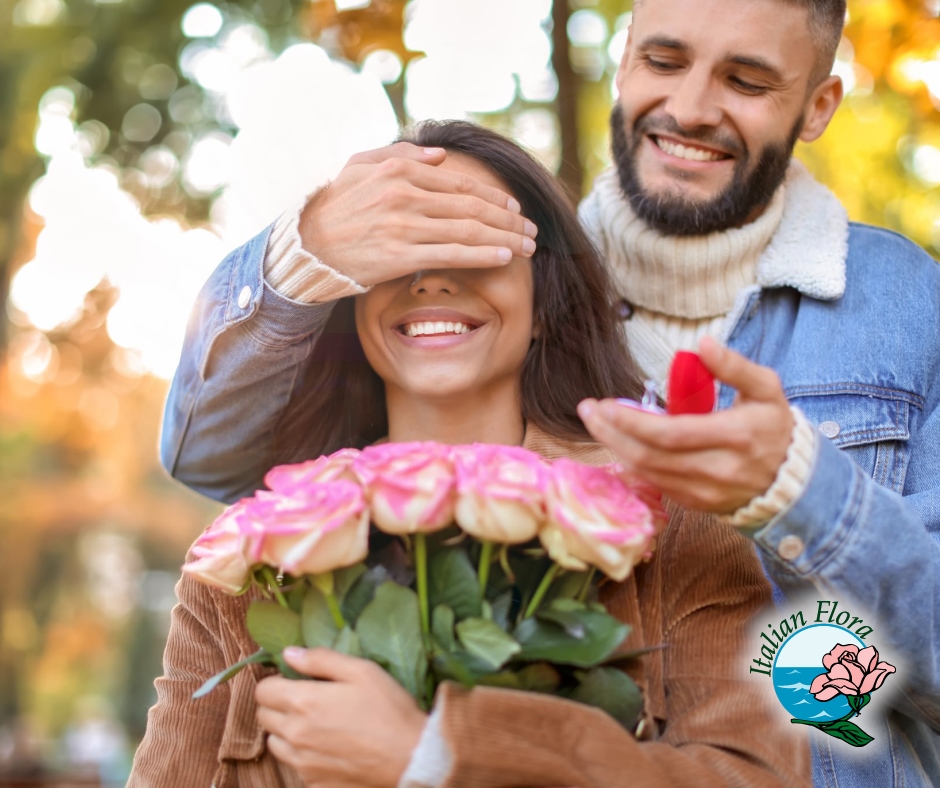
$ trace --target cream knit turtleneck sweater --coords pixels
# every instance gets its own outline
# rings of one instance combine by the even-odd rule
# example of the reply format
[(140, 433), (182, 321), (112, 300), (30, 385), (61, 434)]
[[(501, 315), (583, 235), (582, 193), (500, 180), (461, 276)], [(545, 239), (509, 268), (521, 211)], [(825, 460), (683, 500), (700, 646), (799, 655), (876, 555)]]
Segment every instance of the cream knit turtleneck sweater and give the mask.
[(638, 218), (622, 195), (616, 171), (609, 170), (597, 178), (592, 193), (582, 204), (580, 211), (582, 221), (593, 233), (609, 266), (614, 284), (620, 296), (632, 306), (632, 316), (623, 324), (631, 350), (647, 377), (655, 381), (663, 393), (672, 358), (677, 350), (695, 350), (704, 335), (724, 341), (726, 319), (741, 291), (756, 284), (758, 263), (780, 223), (784, 208), (786, 187), (780, 188), (765, 211), (754, 221), (742, 227), (702, 236), (671, 236), (660, 233)]

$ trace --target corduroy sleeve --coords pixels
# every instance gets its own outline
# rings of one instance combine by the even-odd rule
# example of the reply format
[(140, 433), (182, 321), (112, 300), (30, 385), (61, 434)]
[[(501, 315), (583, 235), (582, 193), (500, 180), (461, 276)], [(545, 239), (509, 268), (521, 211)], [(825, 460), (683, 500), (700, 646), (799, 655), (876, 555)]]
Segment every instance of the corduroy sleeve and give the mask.
[(488, 688), (463, 689), (445, 684), (437, 696), (443, 717), (442, 731), (453, 760), (445, 785), (450, 788), (494, 788), (511, 785), (593, 788), (652, 787), (793, 786), (810, 785), (808, 742), (802, 732), (789, 725), (784, 712), (770, 704), (759, 678), (746, 676), (743, 665), (750, 618), (770, 601), (769, 588), (749, 543), (729, 528), (705, 517), (675, 513), (640, 592), (640, 605), (660, 609), (666, 644), (661, 671), (667, 713), (656, 741), (638, 741), (603, 712), (555, 697)]
[(229, 684), (222, 684), (203, 698), (192, 700), (192, 694), (208, 678), (226, 667), (224, 654), (219, 641), (219, 614), (207, 589), (184, 576), (177, 585), (179, 603), (173, 610), (171, 627), (164, 656), (164, 675), (156, 680), (157, 702), (149, 711), (145, 736), (135, 755), (133, 769), (126, 788), (179, 788), (183, 786), (210, 786), (219, 767), (219, 753), (227, 718), (231, 692)]

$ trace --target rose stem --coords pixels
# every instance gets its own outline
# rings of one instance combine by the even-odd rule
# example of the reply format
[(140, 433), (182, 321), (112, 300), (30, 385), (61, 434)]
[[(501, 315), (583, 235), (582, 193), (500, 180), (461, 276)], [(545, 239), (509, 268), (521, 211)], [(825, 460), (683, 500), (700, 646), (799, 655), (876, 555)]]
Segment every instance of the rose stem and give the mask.
[(592, 566), (586, 574), (584, 582), (579, 591), (576, 598), (579, 602), (584, 602), (590, 590), (596, 569)]
[(263, 566), (262, 573), (277, 601), (284, 609), (290, 609), (287, 601), (281, 592), (277, 580), (270, 566)]
[(560, 568), (559, 564), (553, 563), (542, 579), (525, 612), (523, 618), (530, 618), (536, 611)]
[(492, 541), (481, 541), (481, 551), (479, 560), (478, 575), (481, 594), (481, 598), (485, 598), (485, 594), (486, 590), (492, 557), (493, 545)]
[(430, 627), (428, 603), (427, 574), (427, 555), (426, 538), (424, 533), (418, 532), (414, 536), (416, 581), (422, 630), (427, 643), (430, 633)]
[(342, 630), (346, 625), (346, 624), (335, 595), (333, 593), (325, 595), (328, 608), (333, 619), (333, 621), (338, 630)]

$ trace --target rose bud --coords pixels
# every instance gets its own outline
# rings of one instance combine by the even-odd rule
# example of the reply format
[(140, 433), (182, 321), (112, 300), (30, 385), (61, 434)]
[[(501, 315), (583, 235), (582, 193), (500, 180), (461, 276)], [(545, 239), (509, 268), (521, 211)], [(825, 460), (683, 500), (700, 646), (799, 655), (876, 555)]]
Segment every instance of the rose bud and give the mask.
[(623, 581), (650, 550), (656, 531), (654, 517), (650, 508), (625, 484), (608, 470), (588, 466), (562, 459), (554, 462), (551, 468), (551, 478), (547, 490), (547, 521), (540, 534), (540, 540), (551, 558), (564, 568), (581, 571), (591, 566), (598, 568), (614, 580)]
[(450, 447), (430, 442), (394, 443), (371, 446), (363, 450), (353, 464), (353, 470), (361, 481), (371, 512), (372, 521), (382, 531), (394, 534), (429, 532), (444, 528), (454, 521), (455, 487), (453, 462)]
[(475, 445), (455, 448), (454, 453), (457, 499), (455, 514), (458, 525), (466, 532), (477, 539), (503, 544), (515, 544), (527, 542), (534, 537), (545, 519), (545, 491), (549, 476), (548, 464), (538, 455), (519, 447), (490, 445)]

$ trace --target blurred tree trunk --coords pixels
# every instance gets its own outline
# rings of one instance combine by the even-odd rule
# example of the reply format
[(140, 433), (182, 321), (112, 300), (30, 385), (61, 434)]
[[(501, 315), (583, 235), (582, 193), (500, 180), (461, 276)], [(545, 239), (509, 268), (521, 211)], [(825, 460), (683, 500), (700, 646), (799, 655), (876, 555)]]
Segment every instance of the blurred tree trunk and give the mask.
[(575, 201), (579, 200), (582, 194), (583, 182), (583, 173), (579, 148), (579, 110), (578, 97), (581, 80), (571, 67), (567, 29), (568, 21), (571, 14), (568, 0), (554, 0), (552, 10), (552, 41), (553, 45), (552, 64), (558, 81), (557, 112), (559, 120), (561, 147), (561, 161), (558, 173), (558, 177)]

